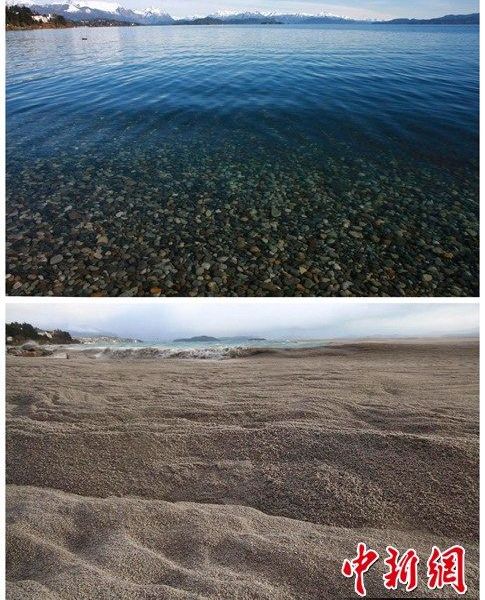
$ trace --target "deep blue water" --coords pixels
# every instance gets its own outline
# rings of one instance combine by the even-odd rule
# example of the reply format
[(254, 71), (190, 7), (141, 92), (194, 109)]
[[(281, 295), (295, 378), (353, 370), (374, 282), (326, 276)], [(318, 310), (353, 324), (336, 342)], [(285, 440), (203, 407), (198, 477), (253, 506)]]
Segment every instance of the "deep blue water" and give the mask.
[[(10, 287), (20, 282), (12, 293), (120, 294), (129, 289), (136, 295), (146, 295), (153, 286), (168, 294), (256, 293), (337, 295), (345, 291), (359, 295), (471, 295), (477, 291), (478, 36), (478, 26), (387, 26), (383, 25), (275, 26), (187, 26), (50, 30), (7, 32), (7, 162), (10, 239), (7, 247)], [(226, 247), (234, 252), (240, 266), (225, 272), (196, 273), (205, 260), (230, 254)], [(105, 233), (109, 239), (100, 259), (85, 255), (81, 275), (75, 271), (76, 253)], [(259, 266), (245, 265), (255, 254), (234, 245), (236, 238), (249, 239), (260, 249)], [(62, 211), (71, 206), (95, 227), (86, 229)], [(374, 221), (390, 219), (383, 235), (361, 213), (374, 212)], [(304, 238), (315, 237), (317, 246), (292, 248), (300, 230)], [(221, 239), (221, 248), (199, 249), (209, 235)], [(310, 284), (300, 280), (299, 266), (313, 266)], [(253, 210), (264, 212), (251, 226), (243, 219)], [(443, 255), (434, 251), (435, 242), (450, 257), (442, 266)], [(163, 257), (150, 257), (149, 249), (164, 248)], [(211, 210), (208, 227), (196, 219)], [(160, 268), (162, 259), (171, 261), (174, 270)], [(31, 212), (19, 223), (15, 210)], [(164, 231), (145, 244), (158, 225)], [(50, 266), (51, 257), (62, 254), (62, 262)], [(45, 232), (41, 241), (32, 243), (40, 228)], [(123, 259), (133, 272), (120, 272)], [(343, 229), (358, 233), (341, 239)], [(276, 265), (260, 267), (276, 256)], [(422, 280), (430, 267), (432, 281)], [(326, 238), (319, 235), (323, 227), (330, 230)], [(273, 248), (282, 239), (287, 249)], [(216, 289), (207, 285), (216, 276)], [(25, 255), (34, 256), (26, 268)]]

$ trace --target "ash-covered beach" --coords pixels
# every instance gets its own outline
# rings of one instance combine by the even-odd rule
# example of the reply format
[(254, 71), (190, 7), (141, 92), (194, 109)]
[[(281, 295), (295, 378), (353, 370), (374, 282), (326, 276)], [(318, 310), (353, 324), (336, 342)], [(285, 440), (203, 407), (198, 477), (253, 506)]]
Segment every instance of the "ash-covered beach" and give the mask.
[(413, 592), (386, 592), (382, 584), (383, 563), (376, 565), (365, 577), (368, 597), (455, 597), (452, 588), (431, 592), (426, 587), (425, 565), (433, 544), (445, 548), (461, 543), (466, 550), (467, 597), (478, 597), (478, 341), (471, 339), (438, 339), (335, 343), (325, 348), (247, 352), (245, 357), (208, 360), (127, 357), (115, 361), (109, 352), (98, 358), (79, 352), (63, 358), (7, 356), (7, 596), (9, 600), (94, 599), (251, 599), (308, 600), (352, 597), (354, 583), (340, 574), (343, 559), (353, 557), (359, 540), (385, 555), (385, 545), (416, 549), (421, 557), (418, 588)]

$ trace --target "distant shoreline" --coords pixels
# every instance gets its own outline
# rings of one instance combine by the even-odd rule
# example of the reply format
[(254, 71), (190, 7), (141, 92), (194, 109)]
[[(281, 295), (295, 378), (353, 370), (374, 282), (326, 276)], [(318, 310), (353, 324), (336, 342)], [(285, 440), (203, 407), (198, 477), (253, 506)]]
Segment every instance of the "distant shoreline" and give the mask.
[(162, 18), (149, 21), (137, 13), (132, 12), (130, 21), (125, 14), (119, 14), (115, 11), (97, 11), (96, 16), (85, 13), (79, 14), (75, 17), (67, 10), (60, 9), (56, 14), (48, 15), (52, 22), (29, 22), (29, 14), (34, 20), (41, 16), (42, 5), (32, 5), (32, 9), (21, 5), (7, 7), (6, 30), (17, 30), (70, 28), (86, 26), (90, 27), (163, 26), (178, 25), (328, 25), (418, 25), (422, 26), (445, 25), (449, 26), (480, 25), (480, 13), (453, 15), (445, 15), (441, 17), (426, 19), (403, 18), (381, 21), (364, 21), (349, 19), (342, 17), (330, 17), (319, 15), (242, 13), (227, 15), (209, 15), (201, 17), (185, 17), (176, 19), (167, 14)]
[[(147, 25), (138, 23), (130, 23), (104, 24), (74, 23), (66, 25), (58, 26), (47, 24), (41, 24), (33, 26), (25, 26), (19, 27), (7, 25), (5, 31), (22, 31), (48, 29), (77, 29), (85, 27), (90, 28), (111, 28), (120, 27), (124, 28), (135, 27), (145, 27), (149, 28), (153, 27), (188, 26), (232, 26), (236, 25), (241, 26), (252, 26), (259, 25), (263, 26), (270, 25), (281, 25), (285, 26), (302, 25), (306, 25), (299, 23), (265, 22), (257, 23), (231, 23), (223, 22), (219, 23), (187, 22), (177, 22), (166, 24)], [(403, 25), (438, 26), (445, 26), (449, 27), (458, 26), (479, 26), (479, 23), (405, 23), (383, 22), (373, 22), (369, 25)], [(354, 22), (349, 25), (362, 25), (367, 23)], [(308, 23), (308, 25), (317, 25), (320, 23)], [(321, 23), (324, 25), (333, 25), (326, 23)], [(336, 25), (343, 25), (340, 22)]]
[(6, 25), (6, 31), (19, 31), (40, 30), (47, 29), (51, 30), (58, 29), (69, 29), (94, 28), (135, 27), (141, 26), (138, 24), (125, 23), (121, 22), (114, 24), (105, 23), (101, 24), (93, 21), (89, 23), (83, 22), (81, 23), (73, 22), (63, 25), (57, 25), (49, 23), (40, 23), (35, 25), (19, 26)]
[(20, 26), (16, 26), (6, 25), (6, 31), (18, 31), (29, 30), (50, 29), (58, 29), (75, 28), (79, 26), (72, 24), (57, 26), (53, 24), (45, 23), (39, 23), (38, 25)]

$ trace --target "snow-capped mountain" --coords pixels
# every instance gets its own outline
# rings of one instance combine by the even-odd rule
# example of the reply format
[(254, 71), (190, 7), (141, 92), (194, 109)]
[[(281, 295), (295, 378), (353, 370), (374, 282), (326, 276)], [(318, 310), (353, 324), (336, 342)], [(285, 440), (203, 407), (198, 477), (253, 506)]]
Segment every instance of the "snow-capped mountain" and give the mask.
[[(109, 19), (145, 25), (158, 25), (175, 23), (178, 22), (161, 8), (131, 9), (125, 8), (119, 4), (105, 0), (79, 0), (68, 2), (52, 2), (48, 4), (39, 4), (37, 0), (7, 0), (7, 5), (21, 4), (29, 7), (33, 12), (41, 14), (55, 14), (63, 16), (67, 19), (74, 21), (82, 21), (100, 19)], [(206, 17), (190, 17), (179, 21), (188, 22), (198, 19), (210, 19), (225, 23), (250, 23), (275, 22), (288, 24), (293, 23), (336, 23), (353, 22), (351, 18), (330, 13), (309, 14), (303, 13), (282, 13), (258, 11), (238, 12), (230, 12), (224, 11), (211, 14)]]
[(136, 15), (138, 20), (140, 16), (142, 20), (141, 23), (146, 24), (168, 24), (173, 22), (174, 20), (170, 15), (160, 8), (151, 7), (146, 9), (138, 10), (131, 11)]
[(281, 23), (287, 23), (322, 22), (320, 23), (331, 22), (336, 23), (354, 21), (351, 18), (326, 12), (316, 14), (298, 13), (283, 13), (259, 11), (247, 12), (239, 12), (219, 11), (208, 16), (216, 18), (225, 22), (230, 21), (246, 21), (265, 20), (265, 19), (277, 21)]
[(35, 13), (44, 14), (56, 14), (73, 21), (82, 21), (100, 19), (108, 19), (141, 24), (148, 25), (152, 25), (169, 24), (174, 22), (171, 16), (158, 8), (149, 8), (142, 10), (136, 10), (127, 9), (119, 4), (102, 0), (79, 0), (74, 2), (62, 3), (53, 2), (48, 4), (39, 4), (34, 0), (6, 0), (9, 5), (19, 4), (27, 6)]

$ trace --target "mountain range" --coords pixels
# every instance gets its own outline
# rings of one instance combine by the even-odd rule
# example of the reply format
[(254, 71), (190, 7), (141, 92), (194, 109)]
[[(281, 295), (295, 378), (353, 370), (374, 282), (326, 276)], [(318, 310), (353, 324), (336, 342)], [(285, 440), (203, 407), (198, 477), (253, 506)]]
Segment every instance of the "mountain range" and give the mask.
[(474, 14), (458, 15), (446, 15), (442, 17), (429, 19), (409, 19), (405, 18), (395, 19), (388, 21), (381, 21), (377, 23), (390, 24), (423, 25), (456, 25), (479, 24), (479, 13), (472, 13)]
[[(36, 14), (56, 14), (74, 22), (107, 19), (142, 25), (197, 24), (242, 24), (271, 23), (296, 24), (312, 23), (333, 24), (356, 22), (363, 22), (344, 16), (329, 13), (309, 14), (305, 13), (243, 12), (219, 12), (203, 16), (196, 16), (183, 19), (175, 19), (161, 8), (149, 8), (137, 10), (128, 9), (118, 4), (102, 0), (79, 0), (78, 2), (38, 4), (33, 0), (25, 0), (21, 1), (7, 0), (7, 5), (20, 5), (27, 6)], [(479, 13), (471, 15), (449, 15), (436, 19), (423, 20), (409, 19), (397, 19), (384, 22), (390, 24), (458, 24), (479, 23)]]
[(27, 0), (22, 1), (8, 0), (6, 5), (17, 5), (28, 6), (34, 13), (41, 14), (55, 14), (63, 17), (71, 21), (82, 21), (104, 19), (113, 19), (130, 23), (135, 23), (143, 25), (156, 25), (173, 24), (175, 20), (167, 13), (158, 8), (150, 8), (138, 10), (133, 10), (125, 8), (118, 4), (101, 0), (82, 0), (78, 2), (38, 4), (33, 1)]

